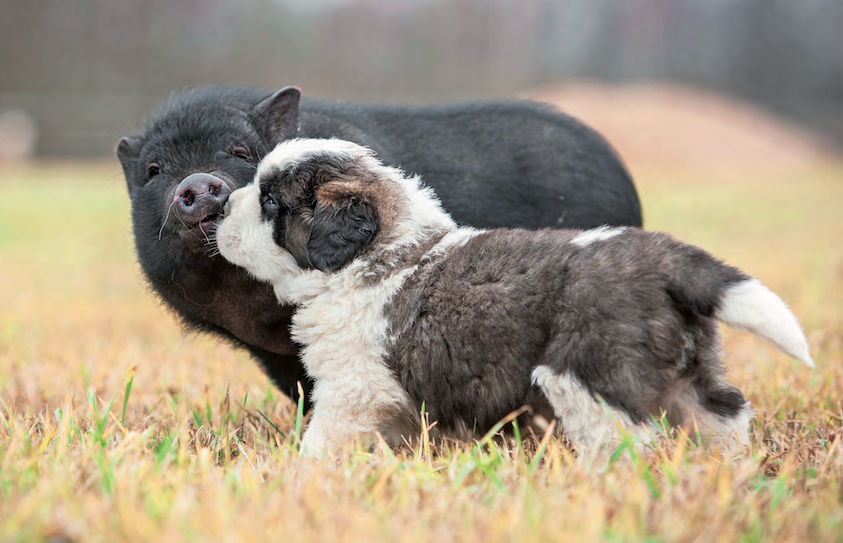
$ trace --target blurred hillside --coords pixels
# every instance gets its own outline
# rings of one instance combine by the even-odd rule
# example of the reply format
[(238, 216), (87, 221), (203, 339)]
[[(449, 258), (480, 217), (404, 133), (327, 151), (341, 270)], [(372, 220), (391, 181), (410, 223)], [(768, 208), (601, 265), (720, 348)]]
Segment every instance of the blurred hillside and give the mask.
[(10, 141), (26, 143), (38, 156), (108, 156), (119, 137), (137, 128), (142, 117), (173, 91), (189, 86), (216, 83), (241, 83), (273, 88), (294, 83), (311, 96), (367, 101), (422, 102), (513, 96), (544, 84), (585, 78), (605, 82), (669, 81), (701, 87), (739, 98), (814, 131), (843, 149), (843, 3), (839, 0), (585, 0), (375, 0), (147, 0), (143, 2), (115, 2), (107, 0), (0, 0), (0, 147), (11, 149)]
[(523, 97), (547, 103), (587, 123), (609, 140), (634, 174), (640, 171), (692, 171), (709, 175), (793, 171), (833, 160), (837, 153), (829, 140), (795, 123), (739, 99), (689, 86), (664, 83), (603, 84), (592, 82), (572, 82), (559, 85), (545, 85), (525, 93)]

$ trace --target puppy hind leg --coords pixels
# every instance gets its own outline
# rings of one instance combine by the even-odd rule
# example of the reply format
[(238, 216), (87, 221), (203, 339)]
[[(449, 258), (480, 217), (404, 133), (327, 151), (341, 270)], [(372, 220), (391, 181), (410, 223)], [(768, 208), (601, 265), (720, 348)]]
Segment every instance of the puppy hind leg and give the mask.
[(561, 424), (567, 438), (581, 447), (585, 451), (595, 450), (604, 445), (609, 445), (620, 440), (623, 432), (634, 435), (643, 443), (651, 440), (651, 432), (642, 425), (635, 425), (627, 414), (595, 399), (585, 386), (570, 372), (557, 374), (549, 366), (537, 366), (532, 373), (532, 380), (543, 392), (552, 406), (555, 414)]
[(693, 438), (700, 440), (702, 444), (724, 451), (731, 451), (738, 447), (749, 443), (749, 424), (754, 415), (754, 410), (738, 389), (727, 385), (720, 387), (702, 387), (698, 383), (687, 387), (674, 397), (669, 411), (676, 419), (676, 423), (680, 426)]
[(749, 443), (749, 424), (754, 414), (754, 410), (739, 389), (729, 384), (726, 379), (726, 370), (722, 362), (722, 348), (719, 334), (716, 327), (711, 327), (707, 333), (697, 338), (695, 360), (690, 366), (691, 372), (673, 400), (672, 405), (678, 407), (679, 419), (676, 424), (682, 425), (692, 437), (700, 437), (703, 444), (723, 450), (731, 450), (736, 446)]

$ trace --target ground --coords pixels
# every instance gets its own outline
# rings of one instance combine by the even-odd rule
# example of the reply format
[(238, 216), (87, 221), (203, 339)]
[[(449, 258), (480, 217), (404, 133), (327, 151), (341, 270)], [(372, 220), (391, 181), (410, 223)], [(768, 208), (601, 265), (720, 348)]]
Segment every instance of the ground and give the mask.
[(0, 166), (0, 541), (513, 541), (843, 541), (843, 232), (843, 164), (821, 161), (788, 169), (742, 168), (738, 174), (634, 168), (647, 226), (699, 245), (759, 278), (787, 302), (805, 327), (817, 368), (810, 371), (747, 334), (726, 331), (730, 380), (742, 389), (757, 410), (749, 449), (726, 455), (697, 448), (683, 434), (663, 437), (643, 452), (620, 442), (601, 459), (575, 459), (558, 436), (537, 436), (542, 442), (492, 439), (401, 452), (349, 450), (338, 466), (313, 465), (296, 459), (300, 424), (295, 405), (277, 392), (248, 356), (208, 337), (182, 334), (175, 319), (147, 292), (133, 254), (126, 192), (117, 162)]

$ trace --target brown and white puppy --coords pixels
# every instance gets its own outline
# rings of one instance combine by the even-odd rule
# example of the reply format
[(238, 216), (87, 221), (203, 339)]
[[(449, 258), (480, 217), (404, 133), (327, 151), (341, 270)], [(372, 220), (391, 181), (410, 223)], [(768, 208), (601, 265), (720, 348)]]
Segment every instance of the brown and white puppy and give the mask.
[(699, 249), (666, 236), (630, 228), (599, 228), (592, 230), (479, 230), (457, 226), (442, 209), (435, 195), (419, 181), (378, 162), (368, 149), (346, 141), (297, 139), (282, 143), (260, 163), (255, 183), (232, 193), (216, 238), (222, 256), (272, 284), (280, 302), (297, 304), (291, 333), (302, 346), (303, 365), (315, 382), (313, 415), (303, 440), (304, 454), (321, 458), (359, 435), (379, 433), (393, 446), (414, 436), (422, 403), (441, 433), (462, 439), (481, 434), (523, 404), (549, 408), (571, 440), (586, 448), (610, 439), (619, 425), (644, 437), (663, 412), (671, 425), (682, 425), (721, 440), (731, 437), (746, 440), (752, 409), (739, 390), (725, 382), (717, 320), (761, 336), (793, 358), (812, 366), (807, 344), (797, 321), (782, 301), (757, 281)]

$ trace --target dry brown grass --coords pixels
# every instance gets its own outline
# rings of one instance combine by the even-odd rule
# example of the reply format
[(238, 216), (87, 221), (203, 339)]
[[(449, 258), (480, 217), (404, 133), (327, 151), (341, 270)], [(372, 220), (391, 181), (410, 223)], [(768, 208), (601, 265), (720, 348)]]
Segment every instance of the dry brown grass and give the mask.
[(248, 357), (208, 338), (182, 335), (173, 319), (146, 291), (133, 256), (125, 190), (116, 165), (81, 164), (0, 169), (0, 486), (0, 539), (7, 541), (476, 541), (829, 541), (843, 541), (843, 167), (836, 166), (755, 177), (666, 176), (655, 172), (636, 172), (648, 225), (701, 245), (756, 276), (787, 300), (806, 328), (818, 368), (812, 373), (747, 335), (727, 332), (731, 377), (758, 409), (749, 450), (733, 458), (696, 449), (682, 435), (664, 439), (644, 454), (628, 453), (615, 460), (575, 460), (555, 437), (538, 456), (534, 444), (479, 444), (406, 452), (351, 450), (338, 468), (301, 463), (296, 457), (295, 406), (279, 395)]

